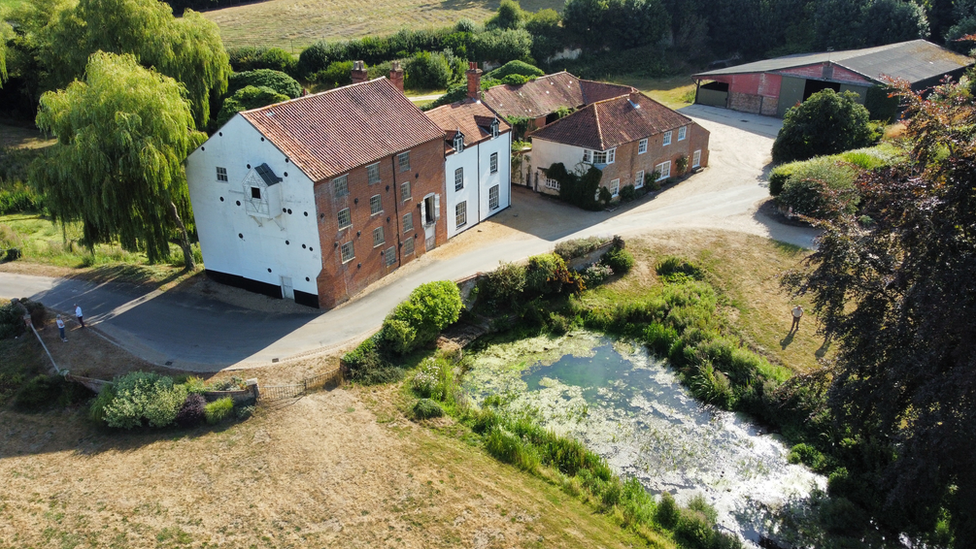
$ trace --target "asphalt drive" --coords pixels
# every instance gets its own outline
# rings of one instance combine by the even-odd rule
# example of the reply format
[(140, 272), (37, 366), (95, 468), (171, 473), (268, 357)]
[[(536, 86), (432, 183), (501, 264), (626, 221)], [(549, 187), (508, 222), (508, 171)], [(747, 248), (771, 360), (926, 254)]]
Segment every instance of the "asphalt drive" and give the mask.
[(680, 110), (711, 131), (709, 168), (650, 199), (609, 212), (584, 212), (539, 196), (523, 188), (513, 188), (513, 206), (492, 219), (513, 228), (509, 236), (453, 257), (438, 260), (436, 252), (403, 267), (393, 283), (378, 284), (348, 303), (327, 312), (311, 311), (307, 314), (272, 314), (253, 311), (190, 293), (150, 291), (134, 285), (0, 273), (0, 297), (31, 297), (58, 311), (73, 313), (75, 303), (82, 304), (86, 320), (109, 338), (136, 355), (155, 364), (206, 373), (234, 366), (251, 367), (322, 352), (348, 343), (376, 331), (386, 314), (418, 285), (432, 280), (455, 280), (496, 267), (500, 261), (515, 261), (550, 250), (557, 241), (594, 235), (628, 235), (685, 228), (710, 228), (746, 232), (810, 248), (814, 247), (815, 230), (785, 225), (763, 214), (758, 206), (769, 196), (763, 174), (769, 163), (772, 140), (779, 128), (780, 120), (696, 105)]

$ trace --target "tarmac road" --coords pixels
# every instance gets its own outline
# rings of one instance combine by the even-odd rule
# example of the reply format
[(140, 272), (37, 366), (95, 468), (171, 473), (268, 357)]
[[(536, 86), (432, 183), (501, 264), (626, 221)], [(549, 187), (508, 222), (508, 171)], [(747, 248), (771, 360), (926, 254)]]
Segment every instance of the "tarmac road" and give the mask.
[(815, 230), (784, 225), (762, 214), (757, 207), (769, 196), (763, 176), (780, 120), (695, 105), (681, 110), (711, 131), (709, 168), (650, 199), (609, 212), (583, 212), (521, 188), (513, 188), (513, 206), (492, 219), (513, 229), (505, 237), (459, 255), (439, 260), (436, 251), (402, 268), (393, 282), (375, 285), (359, 297), (331, 311), (302, 314), (264, 314), (188, 293), (148, 291), (138, 286), (114, 283), (98, 284), (85, 281), (0, 273), (0, 296), (32, 298), (73, 317), (74, 303), (81, 303), (89, 322), (112, 340), (138, 356), (153, 363), (191, 371), (210, 372), (232, 367), (251, 367), (322, 352), (363, 337), (376, 330), (389, 310), (421, 283), (436, 280), (455, 280), (496, 267), (500, 261), (515, 261), (550, 250), (560, 240), (595, 235), (630, 235), (679, 228), (712, 228), (746, 232), (810, 248), (814, 247)]

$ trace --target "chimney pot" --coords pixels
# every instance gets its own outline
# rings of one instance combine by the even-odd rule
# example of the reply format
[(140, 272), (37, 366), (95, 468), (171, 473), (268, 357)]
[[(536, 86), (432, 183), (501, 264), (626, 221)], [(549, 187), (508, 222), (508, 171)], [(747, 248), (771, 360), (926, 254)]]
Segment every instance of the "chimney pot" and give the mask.
[(354, 61), (354, 63), (351, 72), (352, 83), (355, 84), (366, 82), (368, 78), (367, 72), (365, 66), (365, 64), (362, 60)]
[(401, 66), (399, 61), (394, 61), (391, 66), (390, 76), (390, 80), (402, 93), (404, 89), (404, 72)]

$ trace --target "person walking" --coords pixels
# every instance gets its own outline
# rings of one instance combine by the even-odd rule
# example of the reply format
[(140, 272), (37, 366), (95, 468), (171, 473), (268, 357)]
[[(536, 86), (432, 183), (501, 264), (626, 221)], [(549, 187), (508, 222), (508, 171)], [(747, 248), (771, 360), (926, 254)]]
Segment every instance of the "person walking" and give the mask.
[(62, 342), (66, 342), (67, 340), (65, 334), (65, 324), (60, 314), (56, 318), (56, 322)]
[(81, 328), (85, 328), (85, 324), (83, 318), (83, 313), (82, 308), (77, 303), (75, 306), (75, 314), (79, 323), (81, 327)]
[(791, 333), (794, 329), (798, 331), (800, 320), (803, 315), (803, 310), (801, 306), (798, 305), (792, 309), (792, 324), (790, 329)]

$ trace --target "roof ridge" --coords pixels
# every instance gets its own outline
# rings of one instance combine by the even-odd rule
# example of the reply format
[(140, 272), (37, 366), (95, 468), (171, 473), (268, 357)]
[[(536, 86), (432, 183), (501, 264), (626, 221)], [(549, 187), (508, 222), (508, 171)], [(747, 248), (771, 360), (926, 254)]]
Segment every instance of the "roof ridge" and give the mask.
[(382, 80), (388, 80), (384, 75), (371, 80), (346, 85), (315, 93), (312, 93), (272, 104), (243, 111), (239, 111), (240, 113), (259, 111), (277, 106), (309, 99), (312, 98), (321, 96), (356, 86), (360, 86), (373, 83)]
[(596, 106), (596, 102), (593, 105), (593, 110), (598, 141), (600, 144), (601, 150), (606, 150), (605, 143), (603, 135), (603, 130), (602, 125), (600, 121), (599, 110)]

